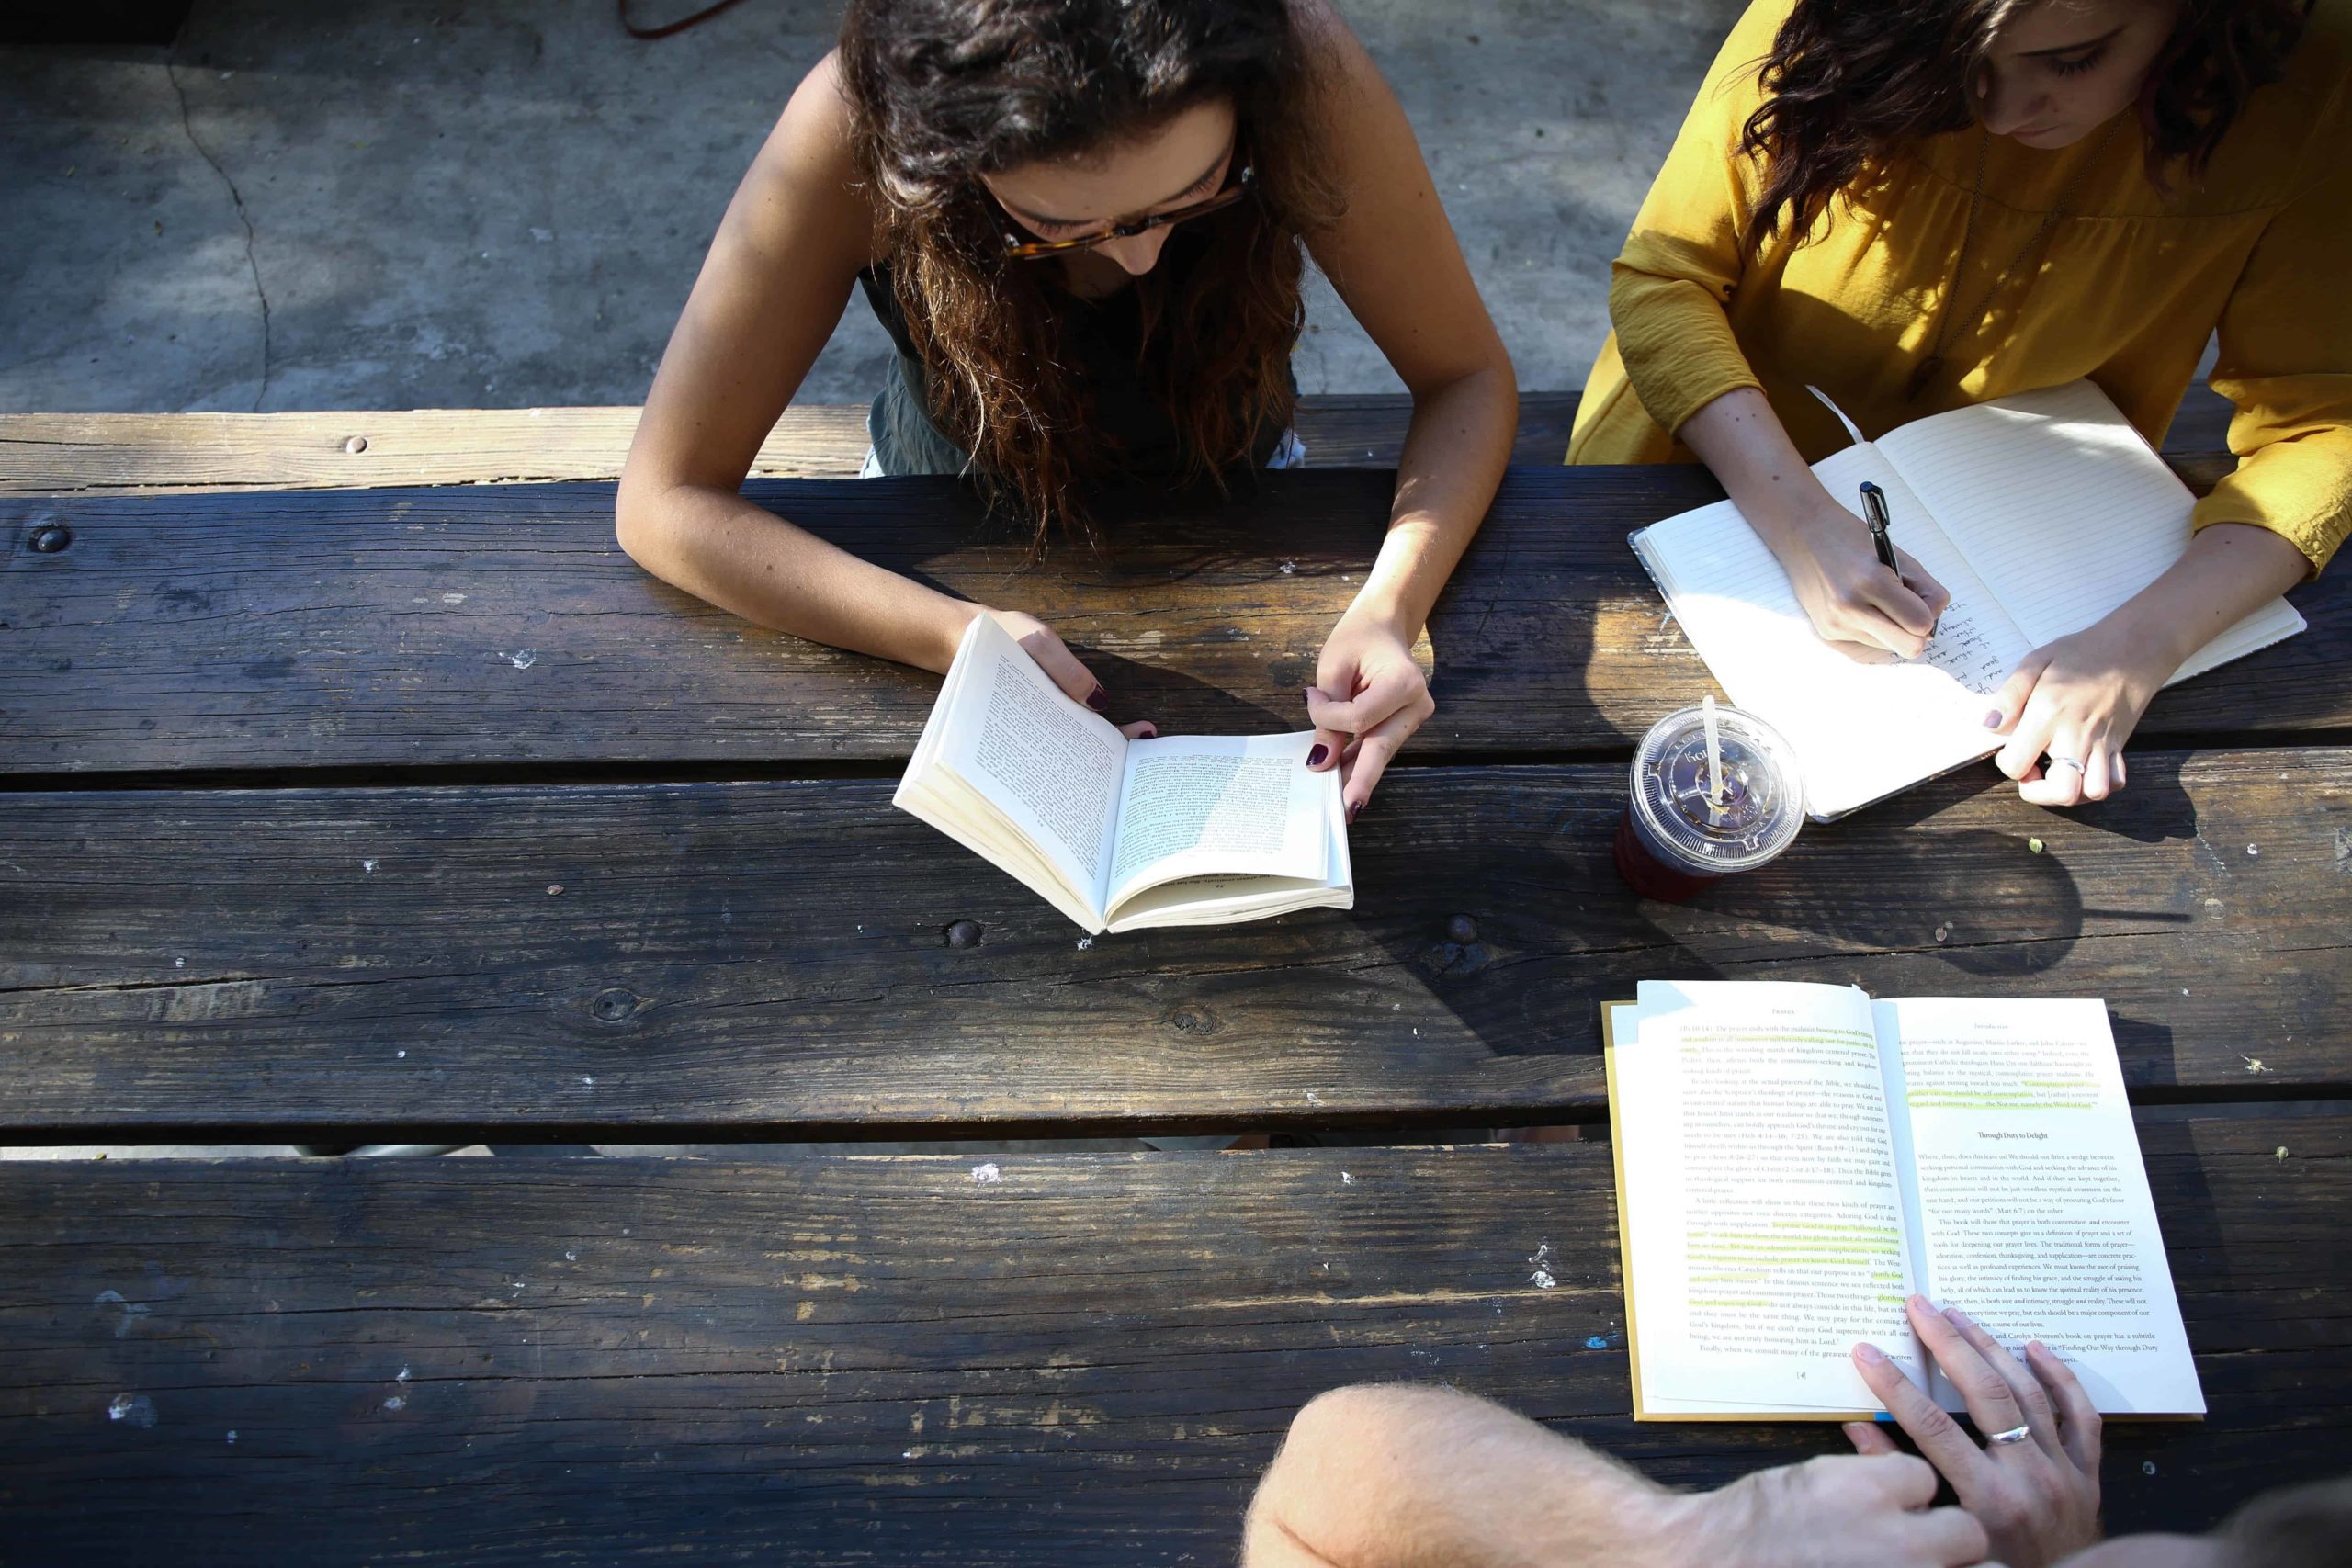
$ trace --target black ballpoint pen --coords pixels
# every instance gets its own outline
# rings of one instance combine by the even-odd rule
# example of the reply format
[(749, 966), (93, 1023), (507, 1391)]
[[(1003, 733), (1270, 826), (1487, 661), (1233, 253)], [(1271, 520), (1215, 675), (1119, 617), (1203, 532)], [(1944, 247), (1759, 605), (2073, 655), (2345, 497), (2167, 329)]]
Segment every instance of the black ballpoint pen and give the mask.
[(1860, 487), (1866, 518), (1878, 560), (1900, 579), (1902, 572), (1888, 530), (1889, 518), (1883, 492), (1874, 482), (1863, 481)]
[[(1860, 486), (1865, 514), (1878, 560), (1907, 588), (1914, 587), (1904, 576), (1888, 531), (1889, 515), (1883, 490), (1873, 482), (1862, 481)], [(1940, 618), (1939, 614), (1927, 635), (1931, 638), (1935, 636)]]

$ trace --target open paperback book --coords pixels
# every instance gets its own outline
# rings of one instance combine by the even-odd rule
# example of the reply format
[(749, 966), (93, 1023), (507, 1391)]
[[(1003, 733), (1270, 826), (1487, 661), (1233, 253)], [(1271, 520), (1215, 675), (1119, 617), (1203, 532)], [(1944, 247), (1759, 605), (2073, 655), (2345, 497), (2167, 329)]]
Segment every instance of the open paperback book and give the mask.
[(1877, 1002), (1851, 987), (1794, 983), (1642, 982), (1636, 1000), (1602, 1009), (1636, 1419), (1854, 1419), (1881, 1408), (1849, 1359), (1856, 1341), (1871, 1341), (1948, 1411), (1962, 1404), (1910, 1329), (1903, 1305), (1911, 1292), (1961, 1307), (2011, 1351), (2038, 1337), (2063, 1359), (2105, 1416), (2188, 1416), (2206, 1409), (2180, 1315), (2102, 1001), (1917, 998)]
[[(1819, 637), (1778, 561), (1730, 501), (1682, 513), (1634, 534), (1633, 545), (1691, 641), (1735, 705), (1762, 716), (1792, 742), (1804, 766), (1809, 814), (1826, 820), (1994, 752), (2003, 742), (1983, 726), (1988, 698), (2029, 651), (2096, 623), (2147, 586), (2188, 549), (2193, 496), (2096, 385), (2079, 381), (1929, 416), (1870, 441), (1838, 451), (1812, 468), (1836, 500), (1859, 513), (1860, 482), (1874, 481), (1886, 492), (1894, 540), (1952, 594), (1926, 652), (1916, 660), (1860, 664)], [(2170, 677), (2169, 685), (2303, 630), (2302, 616), (2278, 598), (2213, 638)]]
[(1314, 732), (1259, 737), (1165, 737), (1131, 741), (1102, 717), (1069, 698), (990, 615), (971, 621), (893, 802), (1006, 871), (1091, 933), (1161, 926), (1236, 923), (1316, 906), (1352, 908), (1353, 891), (1339, 771), (1309, 772), (1305, 763)]

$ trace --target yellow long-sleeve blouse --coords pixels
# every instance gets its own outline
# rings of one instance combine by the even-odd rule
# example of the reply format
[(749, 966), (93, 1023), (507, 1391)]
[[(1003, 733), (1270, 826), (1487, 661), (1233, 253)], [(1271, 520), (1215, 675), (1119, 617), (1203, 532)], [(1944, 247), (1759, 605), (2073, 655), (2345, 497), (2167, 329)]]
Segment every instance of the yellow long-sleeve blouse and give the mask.
[[(2317, 571), (2352, 530), (2352, 0), (2319, 0), (2283, 79), (2256, 92), (2196, 183), (2175, 171), (2168, 192), (2150, 181), (2135, 127), (2046, 152), (1973, 129), (1922, 140), (1895, 158), (1885, 184), (1853, 205), (1836, 199), (1801, 245), (1781, 235), (1747, 258), (1739, 241), (1761, 183), (1737, 149), (1742, 126), (1761, 100), (1756, 74), (1792, 0), (1755, 0), (1724, 43), (1612, 267), (1611, 333), (1589, 379), (1567, 452), (1569, 463), (1693, 461), (1672, 434), (1701, 406), (1738, 387), (1760, 388), (1807, 461), (1818, 461), (1849, 439), (1804, 385), (1820, 385), (1870, 437), (1933, 412), (2087, 376), (2152, 443), (2161, 442), (2212, 333), (2220, 340), (2210, 384), (2236, 406), (2228, 438), (2238, 466), (2194, 511), (2196, 526), (2233, 521), (2271, 528), (2299, 546)], [(1906, 383), (1929, 353), (1944, 296), (1973, 308), (2080, 173), (2080, 182), (2040, 253), (2013, 274), (1981, 321), (1953, 324), (1940, 372), (1911, 400)], [(1985, 174), (1963, 276), (1952, 283), (1981, 151)]]

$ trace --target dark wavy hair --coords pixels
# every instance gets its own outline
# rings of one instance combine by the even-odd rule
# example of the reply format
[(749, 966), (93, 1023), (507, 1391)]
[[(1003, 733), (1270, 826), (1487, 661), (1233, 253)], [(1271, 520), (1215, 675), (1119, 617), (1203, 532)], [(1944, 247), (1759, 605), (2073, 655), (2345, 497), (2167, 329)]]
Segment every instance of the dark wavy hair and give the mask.
[(1039, 551), (1056, 523), (1084, 526), (1083, 491), (1116, 470), (1120, 454), (1089, 426), (1094, 397), (1063, 344), (1069, 320), (1059, 265), (1005, 257), (1005, 218), (976, 177), (1033, 161), (1105, 150), (1199, 103), (1226, 97), (1237, 110), (1240, 156), (1255, 168), (1252, 197), (1185, 226), (1196, 256), (1177, 278), (1161, 267), (1135, 280), (1144, 329), (1147, 389), (1179, 432), (1188, 478), (1215, 479), (1250, 454), (1259, 433), (1286, 425), (1293, 411), (1288, 360), (1302, 323), (1303, 235), (1337, 216), (1336, 194), (1307, 164), (1310, 67), (1287, 0), (849, 0), (839, 41), (856, 162), (876, 197), (897, 299), (925, 370), (933, 420), (975, 458), (973, 473), (993, 502), (1011, 502), (1033, 524)]
[[(1976, 121), (1970, 85), (1983, 66), (1997, 29), (2033, 0), (1901, 0), (1875, 5), (1845, 0), (1798, 0), (1757, 73), (1766, 99), (1746, 122), (1739, 149), (1763, 170), (1762, 191), (1742, 238), (1752, 254), (1786, 224), (1792, 235), (1804, 235), (1836, 195), (1865, 191), (1883, 174), (1890, 152), (1913, 139), (1963, 130)], [(2175, 29), (2149, 70), (2137, 104), (2150, 177), (2163, 188), (2174, 166), (2198, 176), (2255, 90), (2278, 78), (2304, 28), (2313, 0), (2184, 0)]]

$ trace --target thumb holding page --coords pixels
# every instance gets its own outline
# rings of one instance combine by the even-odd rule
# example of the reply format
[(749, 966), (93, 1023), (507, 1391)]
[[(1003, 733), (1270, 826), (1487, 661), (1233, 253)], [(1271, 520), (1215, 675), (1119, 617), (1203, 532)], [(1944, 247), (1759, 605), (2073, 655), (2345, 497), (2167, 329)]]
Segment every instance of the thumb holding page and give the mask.
[(1053, 630), (1033, 615), (1015, 611), (991, 610), (985, 612), (1005, 629), (1065, 694), (1100, 713), (1107, 706), (1107, 695), (1102, 684), (1071, 652)]

